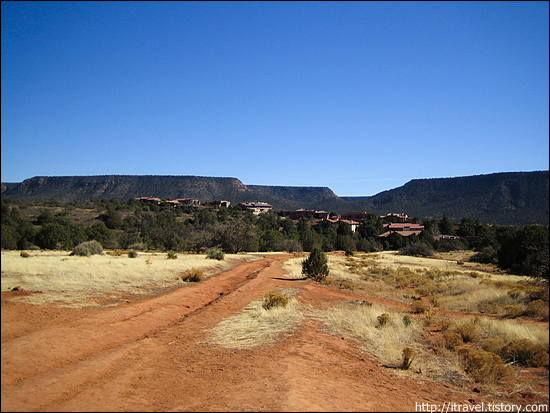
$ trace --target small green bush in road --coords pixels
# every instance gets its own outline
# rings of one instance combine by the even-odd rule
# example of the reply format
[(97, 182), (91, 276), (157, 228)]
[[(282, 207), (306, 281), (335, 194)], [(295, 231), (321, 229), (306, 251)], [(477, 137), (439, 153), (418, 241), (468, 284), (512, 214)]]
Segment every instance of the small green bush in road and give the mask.
[(288, 298), (277, 290), (274, 290), (264, 295), (263, 300), (263, 308), (267, 310), (271, 309), (271, 308), (279, 306), (284, 307), (288, 304)]
[(201, 281), (204, 275), (203, 271), (199, 269), (193, 268), (185, 271), (181, 278), (182, 278), (182, 281), (187, 282), (197, 282)]
[(327, 257), (319, 247), (314, 247), (311, 252), (308, 258), (302, 262), (302, 274), (308, 278), (311, 278), (316, 281), (321, 282), (325, 280), (329, 273)]
[(407, 370), (409, 369), (412, 362), (416, 357), (417, 353), (414, 348), (408, 346), (403, 349), (403, 359), (402, 368), (403, 370)]
[(171, 250), (170, 249), (167, 253), (167, 259), (176, 259), (177, 257), (177, 255), (175, 251)]
[(133, 249), (131, 249), (128, 253), (128, 257), (131, 258), (136, 258), (137, 256), (137, 252)]

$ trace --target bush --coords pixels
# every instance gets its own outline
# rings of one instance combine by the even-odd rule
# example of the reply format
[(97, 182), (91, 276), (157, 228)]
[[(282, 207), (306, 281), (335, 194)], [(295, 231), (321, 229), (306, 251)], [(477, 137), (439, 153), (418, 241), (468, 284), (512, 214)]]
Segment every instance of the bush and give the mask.
[(391, 319), (389, 315), (390, 314), (385, 313), (380, 315), (377, 318), (378, 326), (381, 327), (382, 327), (389, 323)]
[(505, 366), (500, 356), (493, 353), (482, 350), (478, 350), (468, 347), (461, 347), (458, 351), (463, 366), (465, 370), (476, 382), (491, 383), (496, 383), (509, 378), (514, 374), (514, 369), (510, 366)]
[(511, 318), (516, 318), (523, 314), (524, 310), (525, 312), (525, 308), (524, 306), (512, 305), (506, 305), (505, 307), (506, 317)]
[(176, 259), (177, 257), (177, 255), (175, 251), (171, 250), (167, 251), (167, 259)]
[(95, 240), (87, 241), (80, 244), (75, 247), (73, 252), (70, 255), (86, 256), (95, 255), (95, 254), (100, 255), (104, 254), (103, 248), (101, 244)]
[(319, 247), (315, 246), (310, 253), (309, 257), (302, 262), (302, 274), (308, 278), (311, 278), (317, 282), (321, 282), (325, 280), (329, 273), (328, 265), (326, 256), (324, 253)]
[(24, 251), (23, 250), (20, 254), (21, 257), (26, 258), (31, 257), (31, 256), (28, 252)]
[(526, 316), (535, 318), (540, 317), (548, 321), (549, 315), (549, 304), (542, 300), (538, 299), (529, 303), (528, 304), (524, 314)]
[(504, 339), (500, 337), (491, 337), (484, 340), (482, 345), (482, 349), (489, 352), (499, 355), (501, 355), (502, 348), (506, 345), (506, 343)]
[(424, 313), (428, 310), (428, 306), (421, 300), (414, 300), (411, 305), (411, 311), (415, 314), (419, 314)]
[(135, 243), (131, 245), (130, 244), (128, 248), (130, 249), (143, 251), (147, 250), (147, 245), (143, 243)]
[(497, 251), (491, 246), (486, 246), (482, 251), (477, 253), (470, 257), (469, 262), (475, 262), (489, 264), (497, 264), (498, 260)]
[(138, 254), (137, 253), (134, 249), (131, 249), (128, 253), (128, 257), (131, 258), (136, 258)]
[(429, 256), (433, 256), (433, 249), (426, 244), (419, 242), (407, 246), (399, 250), (399, 255), (405, 255), (414, 256), (419, 255), (425, 257)]
[(191, 268), (193, 269), (187, 269), (183, 274), (181, 277), (182, 281), (187, 282), (198, 282), (202, 280), (204, 275), (203, 271), (199, 269)]
[(214, 247), (213, 247), (206, 250), (207, 259), (211, 259), (222, 260), (224, 259), (224, 254), (222, 250), (218, 248)]
[(455, 348), (463, 345), (463, 340), (460, 334), (459, 334), (455, 332), (446, 332), (444, 335), (444, 340), (446, 348), (450, 350), (456, 349)]
[(468, 342), (475, 341), (479, 340), (480, 337), (478, 332), (477, 331), (477, 326), (471, 323), (466, 323), (459, 326), (455, 329), (455, 332), (459, 334), (464, 342)]
[(406, 315), (404, 315), (402, 320), (403, 324), (407, 327), (411, 326), (413, 323), (413, 321), (410, 316)]
[(402, 369), (405, 370), (409, 369), (412, 362), (416, 357), (417, 353), (414, 348), (408, 346), (403, 349), (403, 358)]
[(516, 362), (521, 365), (535, 367), (547, 366), (549, 363), (549, 357), (546, 348), (542, 345), (534, 343), (527, 339), (517, 339), (519, 340), (514, 340), (502, 348), (501, 353), (503, 358), (508, 362)]
[(288, 298), (277, 290), (273, 290), (266, 294), (263, 298), (263, 303), (262, 305), (264, 309), (268, 310), (274, 307), (285, 307), (288, 303)]

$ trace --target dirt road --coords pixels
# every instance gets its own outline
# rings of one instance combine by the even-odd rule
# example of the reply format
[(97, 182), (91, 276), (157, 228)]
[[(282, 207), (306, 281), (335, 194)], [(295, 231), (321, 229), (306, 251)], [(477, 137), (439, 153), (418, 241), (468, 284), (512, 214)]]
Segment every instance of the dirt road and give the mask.
[(311, 281), (288, 279), (281, 265), (290, 255), (281, 254), (246, 263), (199, 283), (191, 284), (158, 296), (111, 307), (78, 309), (36, 306), (10, 300), (11, 293), (2, 293), (1, 411), (397, 411), (415, 411), (415, 403), (467, 402), (472, 395), (450, 386), (396, 375), (368, 355), (360, 352), (355, 342), (321, 332), (316, 321), (307, 317), (295, 333), (284, 335), (274, 343), (245, 350), (229, 349), (206, 343), (209, 330), (228, 317), (240, 312), (250, 303), (275, 288), (298, 288), (297, 300), (314, 306), (328, 301), (362, 299), (351, 292), (323, 286)]

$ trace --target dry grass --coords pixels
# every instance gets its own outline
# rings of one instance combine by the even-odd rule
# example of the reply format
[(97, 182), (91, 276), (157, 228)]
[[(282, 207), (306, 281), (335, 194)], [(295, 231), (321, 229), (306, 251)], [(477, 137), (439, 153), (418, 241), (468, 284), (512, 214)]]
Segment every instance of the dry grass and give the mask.
[(298, 291), (294, 289), (285, 289), (280, 291), (283, 294), (288, 298), (288, 302), (286, 306), (275, 306), (268, 309), (264, 308), (264, 300), (260, 299), (251, 303), (240, 313), (230, 317), (221, 322), (214, 328), (209, 331), (211, 338), (206, 342), (227, 348), (247, 349), (274, 342), (284, 333), (289, 333), (295, 330), (299, 325), (304, 317), (301, 311), (299, 302), (292, 296)]
[(69, 256), (70, 252), (62, 251), (31, 251), (29, 258), (21, 258), (19, 251), (2, 251), (1, 255), (2, 261), (1, 288), (3, 292), (19, 286), (29, 291), (43, 291), (43, 294), (34, 294), (16, 299), (38, 304), (53, 302), (62, 306), (79, 307), (100, 305), (94, 298), (111, 297), (114, 303), (125, 294), (141, 295), (171, 289), (182, 285), (181, 274), (190, 269), (200, 269), (210, 276), (231, 267), (233, 261), (245, 258), (250, 260), (259, 259), (252, 255), (226, 255), (225, 261), (207, 260), (205, 254), (178, 254), (177, 259), (166, 259), (166, 253), (139, 252), (137, 258), (129, 258), (126, 253), (118, 256), (106, 255), (93, 255), (89, 257)]
[[(420, 330), (416, 323), (406, 326), (403, 322), (403, 314), (395, 312), (388, 308), (375, 304), (366, 304), (344, 303), (332, 307), (326, 310), (312, 310), (313, 317), (321, 321), (328, 332), (359, 341), (366, 351), (376, 355), (383, 363), (392, 364), (401, 362), (403, 348), (410, 345), (414, 345), (416, 337)], [(380, 315), (385, 319), (384, 324), (380, 323)]]

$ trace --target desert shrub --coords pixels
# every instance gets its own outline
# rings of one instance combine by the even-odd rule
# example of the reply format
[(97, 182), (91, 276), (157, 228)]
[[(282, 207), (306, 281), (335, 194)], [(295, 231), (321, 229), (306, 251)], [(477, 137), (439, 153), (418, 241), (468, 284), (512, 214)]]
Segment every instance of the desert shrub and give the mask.
[(131, 258), (136, 258), (138, 254), (137, 253), (134, 249), (131, 249), (128, 253), (128, 257)]
[(411, 304), (411, 311), (415, 314), (425, 313), (428, 309), (428, 306), (421, 300), (414, 300)]
[(506, 317), (510, 318), (514, 318), (518, 317), (523, 314), (524, 310), (525, 312), (525, 308), (524, 306), (516, 305), (506, 305), (504, 309), (505, 309), (505, 311)]
[(528, 339), (518, 339), (512, 341), (502, 348), (501, 352), (503, 359), (509, 362), (516, 362), (521, 365), (535, 367), (547, 366), (549, 363), (549, 355), (544, 345), (534, 343)]
[(326, 256), (322, 250), (318, 246), (314, 246), (308, 258), (302, 261), (302, 274), (308, 278), (311, 278), (316, 281), (321, 282), (325, 280), (329, 273), (328, 265)]
[(181, 277), (182, 281), (187, 282), (198, 282), (202, 280), (204, 275), (203, 271), (199, 269), (193, 268), (189, 269), (187, 269), (182, 275)]
[(407, 327), (411, 326), (413, 323), (413, 321), (411, 317), (407, 315), (404, 315), (402, 320), (403, 324)]
[(98, 254), (100, 255), (104, 253), (102, 245), (96, 240), (87, 241), (80, 244), (75, 247), (73, 251), (70, 255), (87, 256)]
[(31, 257), (31, 256), (28, 252), (24, 251), (23, 250), (20, 254), (21, 257), (26, 258)]
[(497, 264), (498, 260), (497, 251), (491, 246), (487, 246), (481, 251), (477, 253), (470, 257), (469, 261), (474, 262), (489, 264)]
[(177, 255), (175, 251), (171, 250), (167, 251), (167, 259), (176, 259), (177, 257)]
[(549, 316), (549, 304), (542, 300), (538, 299), (527, 304), (527, 307), (524, 313), (525, 316), (536, 318), (539, 317), (548, 320)]
[(444, 337), (445, 347), (451, 350), (455, 349), (455, 348), (463, 345), (463, 340), (461, 336), (461, 335), (456, 332), (446, 332), (443, 337)]
[(131, 245), (130, 244), (128, 248), (130, 249), (143, 251), (147, 250), (147, 245), (143, 243), (135, 243)]
[(222, 250), (218, 248), (214, 247), (212, 247), (206, 250), (207, 259), (211, 259), (222, 260), (224, 259), (224, 254)]
[(416, 256), (419, 255), (425, 257), (429, 256), (433, 256), (433, 249), (429, 245), (419, 242), (407, 246), (399, 250), (399, 254), (402, 255)]
[(465, 370), (476, 382), (489, 383), (496, 383), (509, 378), (515, 374), (512, 366), (505, 366), (500, 356), (484, 350), (479, 350), (468, 347), (461, 347), (458, 351), (462, 364)]
[(403, 349), (403, 358), (402, 369), (405, 370), (409, 369), (413, 361), (416, 357), (417, 353), (413, 347), (408, 346)]
[(482, 348), (483, 350), (496, 354), (500, 355), (501, 353), (502, 348), (506, 345), (506, 341), (503, 338), (499, 337), (489, 337), (483, 341)]
[(285, 307), (288, 303), (288, 298), (279, 291), (277, 290), (273, 290), (263, 296), (263, 302), (262, 307), (267, 310), (268, 310), (274, 307)]
[(391, 318), (389, 314), (385, 313), (380, 315), (377, 318), (378, 326), (381, 327), (385, 326), (386, 325), (390, 322)]
[(478, 331), (477, 326), (471, 323), (465, 323), (455, 328), (455, 332), (459, 334), (464, 342), (468, 342), (475, 341), (479, 340), (480, 337)]

